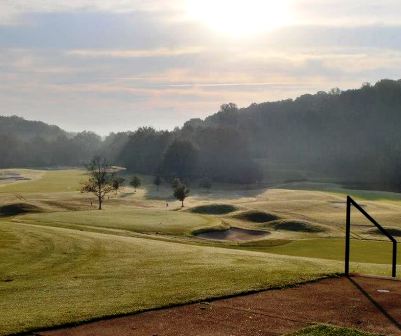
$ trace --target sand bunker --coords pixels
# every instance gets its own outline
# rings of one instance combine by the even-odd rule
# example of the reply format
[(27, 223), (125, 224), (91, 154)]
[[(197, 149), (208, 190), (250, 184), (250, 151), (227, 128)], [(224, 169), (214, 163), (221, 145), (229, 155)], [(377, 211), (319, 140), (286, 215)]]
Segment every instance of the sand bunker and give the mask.
[(13, 183), (11, 182), (24, 181), (31, 180), (30, 178), (22, 176), (22, 175), (16, 172), (12, 172), (8, 171), (6, 172), (1, 172), (0, 175), (0, 184)]
[(215, 230), (204, 232), (194, 234), (197, 237), (207, 239), (215, 240), (238, 241), (245, 241), (263, 238), (263, 237), (267, 237), (270, 233), (266, 231), (252, 230), (245, 229), (236, 227), (229, 228), (231, 229), (220, 231)]

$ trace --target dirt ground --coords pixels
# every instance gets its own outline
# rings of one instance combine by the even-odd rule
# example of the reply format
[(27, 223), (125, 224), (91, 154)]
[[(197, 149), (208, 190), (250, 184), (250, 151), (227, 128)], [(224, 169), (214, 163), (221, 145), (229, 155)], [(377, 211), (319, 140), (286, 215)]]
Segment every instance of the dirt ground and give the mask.
[(77, 327), (34, 333), (34, 335), (49, 336), (113, 336), (120, 335), (175, 336), (180, 335), (203, 336), (209, 335), (220, 336), (238, 336), (281, 335), (298, 330), (315, 323), (325, 323), (339, 326), (355, 328), (384, 335), (401, 335), (401, 281), (354, 276), (350, 278), (344, 277), (332, 279), (326, 279), (292, 288), (268, 291), (208, 302), (158, 310), (84, 324)]

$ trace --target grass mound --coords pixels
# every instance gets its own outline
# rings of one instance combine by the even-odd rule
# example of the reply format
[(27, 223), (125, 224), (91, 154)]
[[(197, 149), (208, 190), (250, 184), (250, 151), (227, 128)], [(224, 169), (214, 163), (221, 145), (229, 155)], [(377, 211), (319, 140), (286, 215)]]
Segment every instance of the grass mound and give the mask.
[(25, 203), (13, 203), (15, 204), (10, 204), (4, 205), (0, 207), (0, 216), (14, 216), (23, 214), (34, 213), (38, 213), (43, 211), (41, 208), (31, 204)]
[(195, 207), (190, 209), (190, 212), (194, 213), (203, 214), (221, 215), (230, 213), (235, 211), (239, 209), (238, 208), (232, 205), (226, 204), (211, 204), (207, 205), (203, 205)]
[(329, 326), (325, 326), (321, 325), (322, 326), (317, 326), (309, 327), (290, 335), (291, 336), (373, 336), (373, 334), (360, 331), (353, 329), (333, 327)]
[[(395, 237), (401, 237), (401, 229), (397, 228), (386, 228), (386, 231), (390, 234)], [(377, 228), (372, 228), (367, 231), (368, 234), (372, 234), (384, 236)]]
[(273, 214), (255, 210), (251, 210), (249, 211), (243, 212), (234, 216), (234, 218), (235, 218), (256, 223), (264, 223), (274, 221), (279, 219), (279, 217)]
[(317, 233), (326, 231), (325, 229), (319, 226), (306, 221), (297, 220), (293, 220), (289, 219), (291, 220), (280, 220), (272, 221), (269, 225), (276, 230), (292, 231), (297, 232), (313, 233)]

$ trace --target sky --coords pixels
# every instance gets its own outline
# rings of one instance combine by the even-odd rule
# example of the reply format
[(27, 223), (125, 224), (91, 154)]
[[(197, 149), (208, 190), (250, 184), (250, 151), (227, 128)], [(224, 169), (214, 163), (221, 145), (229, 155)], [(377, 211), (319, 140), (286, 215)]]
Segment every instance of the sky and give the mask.
[(232, 102), (243, 108), (251, 104), (297, 97), (302, 94), (329, 90), (335, 87), (342, 89), (358, 88), (365, 82), (373, 83), (384, 78), (401, 79), (401, 0), (395, 0), (145, 0), (0, 0), (0, 115), (16, 115), (57, 125), (69, 131), (91, 130), (103, 135), (113, 131), (133, 130), (141, 126), (153, 126), (158, 129), (171, 129), (192, 118), (203, 118), (218, 111), (221, 104)]

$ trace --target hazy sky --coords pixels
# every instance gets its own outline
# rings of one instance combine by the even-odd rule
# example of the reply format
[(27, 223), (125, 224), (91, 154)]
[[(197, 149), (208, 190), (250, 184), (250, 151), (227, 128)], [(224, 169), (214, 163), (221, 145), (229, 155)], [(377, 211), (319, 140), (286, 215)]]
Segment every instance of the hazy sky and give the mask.
[(72, 131), (88, 129), (104, 134), (113, 131), (132, 129), (145, 125), (152, 125), (158, 128), (172, 128), (193, 117), (204, 117), (217, 111), (221, 103), (234, 102), (243, 107), (255, 102), (293, 98), (301, 94), (338, 87), (342, 89), (357, 88), (364, 82), (374, 82), (382, 78), (401, 79), (401, 0), (395, 0), (145, 0), (0, 0), (0, 115), (16, 115), (46, 121)]

